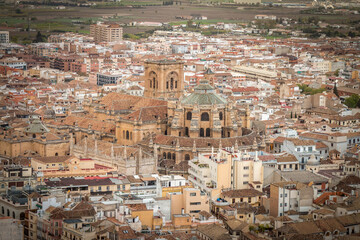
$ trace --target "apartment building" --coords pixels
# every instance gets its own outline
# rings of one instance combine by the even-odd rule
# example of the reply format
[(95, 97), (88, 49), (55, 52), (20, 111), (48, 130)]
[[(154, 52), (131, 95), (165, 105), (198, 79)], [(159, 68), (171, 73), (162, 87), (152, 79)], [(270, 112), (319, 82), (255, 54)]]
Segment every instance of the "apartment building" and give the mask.
[(192, 217), (198, 218), (201, 211), (204, 211), (209, 212), (209, 202), (207, 197), (206, 194), (199, 189), (193, 188), (184, 188), (181, 193), (175, 193), (169, 194), (169, 195), (171, 202), (171, 214), (172, 218), (176, 215), (182, 214), (180, 215), (188, 214)]
[(218, 153), (203, 154), (199, 154), (198, 158), (194, 159), (189, 162), (189, 181), (195, 186), (199, 188), (209, 195), (213, 199), (219, 196), (221, 189), (245, 189), (254, 188), (259, 190), (262, 189), (263, 175), (263, 168), (262, 163), (259, 159), (256, 152), (255, 156), (245, 152), (225, 150), (221, 149)]
[(9, 43), (9, 31), (0, 31), (0, 43)]
[(309, 186), (305, 184), (298, 182), (294, 182), (288, 181), (290, 182), (284, 182), (274, 183), (270, 185), (270, 200), (269, 198), (270, 204), (270, 215), (274, 217), (283, 216), (288, 211), (293, 210), (300, 213), (307, 213), (312, 208), (313, 194), (313, 189)]
[(99, 22), (96, 24), (94, 24), (90, 26), (90, 36), (94, 38), (95, 42), (111, 42), (122, 41), (123, 29), (117, 24), (106, 24)]
[(111, 84), (115, 84), (115, 85), (119, 83), (122, 77), (122, 75), (120, 74), (102, 73), (97, 73), (96, 78), (97, 76), (97, 85), (101, 86), (104, 85)]

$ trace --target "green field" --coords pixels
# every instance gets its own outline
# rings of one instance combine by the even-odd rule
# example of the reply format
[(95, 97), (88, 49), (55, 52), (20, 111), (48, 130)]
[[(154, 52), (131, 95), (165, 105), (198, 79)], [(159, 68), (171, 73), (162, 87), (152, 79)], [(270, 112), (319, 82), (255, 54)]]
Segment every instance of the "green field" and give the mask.
[[(329, 23), (346, 24), (352, 22), (360, 21), (360, 15), (334, 15), (302, 13), (302, 9), (275, 7), (253, 6), (238, 6), (226, 4), (219, 5), (223, 0), (202, 1), (184, 0), (180, 2), (176, 2), (172, 5), (163, 5), (167, 0), (142, 0), (136, 1), (126, 0), (118, 3), (96, 2), (99, 5), (91, 7), (67, 7), (63, 10), (56, 9), (56, 6), (35, 6), (31, 7), (27, 5), (20, 6), (8, 5), (0, 6), (4, 9), (0, 13), (0, 29), (10, 29), (10, 36), (19, 43), (27, 43), (31, 42), (34, 35), (39, 31), (46, 36), (54, 33), (65, 32), (70, 32), (89, 33), (89, 25), (98, 21), (115, 22), (125, 25), (131, 22), (139, 22), (143, 21), (169, 23), (171, 25), (187, 24), (187, 20), (179, 20), (176, 16), (189, 16), (194, 14), (208, 17), (208, 20), (196, 20), (195, 23), (199, 24), (214, 24), (218, 22), (231, 23), (247, 23), (254, 20), (255, 15), (260, 14), (275, 15), (279, 18), (285, 17), (296, 18), (303, 18), (315, 16), (321, 21)], [(154, 27), (124, 27), (124, 33), (133, 34), (140, 34), (137, 36), (146, 36), (148, 32), (155, 29)], [(225, 2), (231, 2), (232, 0), (225, 0)]]

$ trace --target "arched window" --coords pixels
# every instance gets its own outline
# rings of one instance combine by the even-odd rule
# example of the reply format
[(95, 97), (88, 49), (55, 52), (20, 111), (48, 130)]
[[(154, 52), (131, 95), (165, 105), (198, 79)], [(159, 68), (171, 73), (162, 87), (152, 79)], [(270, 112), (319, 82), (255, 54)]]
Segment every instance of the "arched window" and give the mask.
[(55, 156), (58, 156), (58, 153), (56, 151)]
[(175, 81), (175, 88), (177, 88), (177, 81)]
[(163, 155), (163, 159), (166, 159), (166, 152), (164, 152)]
[(188, 111), (190, 112), (187, 112), (186, 118), (187, 120), (191, 120), (192, 118), (192, 112)]
[(4, 216), (5, 212), (4, 207), (2, 205), (2, 213)]
[(170, 151), (167, 155), (167, 159), (171, 159), (171, 156), (172, 158)]
[(7, 209), (7, 216), (10, 216), (10, 211), (11, 210)]
[(200, 128), (200, 137), (204, 137), (204, 129), (202, 128)]
[(228, 133), (228, 137), (230, 137), (231, 133), (229, 131)]
[(129, 140), (129, 131), (126, 131), (126, 139)]
[(209, 114), (206, 112), (205, 112), (201, 114), (201, 121), (209, 121)]
[(13, 212), (12, 215), (13, 218), (16, 219), (15, 212)]
[(166, 89), (169, 89), (169, 82), (167, 80), (166, 85)]
[(32, 138), (36, 138), (36, 134), (31, 135), (34, 137)]
[(185, 127), (185, 136), (188, 136), (189, 138), (189, 131), (188, 127)]
[(153, 81), (153, 88), (156, 88), (156, 80), (154, 76)]
[(176, 156), (174, 152), (172, 155), (172, 159), (175, 160), (176, 160)]
[(221, 111), (219, 114), (219, 119), (222, 120), (223, 120), (223, 113)]
[(174, 87), (174, 80), (175, 79), (171, 78), (170, 83), (170, 88), (173, 89)]
[(185, 155), (185, 159), (186, 161), (190, 160), (190, 155), (188, 154)]
[(150, 88), (152, 88), (152, 80), (150, 80)]
[(224, 128), (222, 126), (221, 131), (221, 137), (224, 138), (225, 137)]
[(206, 137), (210, 137), (210, 128), (206, 128)]

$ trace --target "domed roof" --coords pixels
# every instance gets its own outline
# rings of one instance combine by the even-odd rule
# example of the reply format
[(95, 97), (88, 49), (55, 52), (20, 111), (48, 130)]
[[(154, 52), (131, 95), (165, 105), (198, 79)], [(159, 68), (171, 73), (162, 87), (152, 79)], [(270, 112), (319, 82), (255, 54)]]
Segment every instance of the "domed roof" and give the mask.
[(319, 163), (319, 162), (316, 158), (314, 154), (313, 153), (310, 157), (310, 158), (307, 162), (308, 165), (318, 165)]
[(183, 98), (184, 99), (180, 102), (183, 104), (190, 104), (195, 105), (193, 104), (204, 105), (225, 104), (227, 104), (227, 100), (217, 94), (216, 93), (214, 87), (213, 87), (205, 80), (199, 82), (201, 83), (196, 87), (194, 89), (195, 91), (188, 96)]

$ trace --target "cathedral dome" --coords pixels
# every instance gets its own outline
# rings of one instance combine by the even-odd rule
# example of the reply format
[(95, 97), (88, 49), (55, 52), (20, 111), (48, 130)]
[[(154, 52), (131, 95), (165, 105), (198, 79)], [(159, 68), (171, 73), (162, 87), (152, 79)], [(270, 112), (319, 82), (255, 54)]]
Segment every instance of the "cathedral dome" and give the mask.
[(194, 88), (194, 92), (190, 94), (190, 95), (183, 98), (181, 102), (182, 104), (186, 104), (195, 105), (195, 104), (200, 105), (207, 105), (222, 104), (226, 105), (227, 104), (227, 100), (217, 94), (216, 93), (214, 87), (213, 87), (205, 80), (199, 82), (201, 83), (196, 87)]

